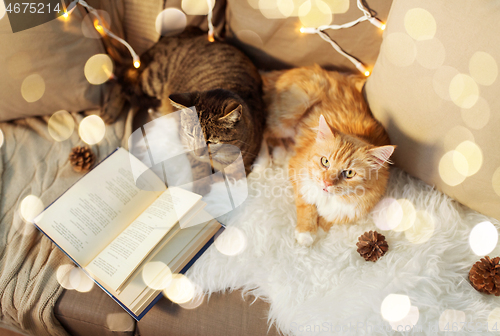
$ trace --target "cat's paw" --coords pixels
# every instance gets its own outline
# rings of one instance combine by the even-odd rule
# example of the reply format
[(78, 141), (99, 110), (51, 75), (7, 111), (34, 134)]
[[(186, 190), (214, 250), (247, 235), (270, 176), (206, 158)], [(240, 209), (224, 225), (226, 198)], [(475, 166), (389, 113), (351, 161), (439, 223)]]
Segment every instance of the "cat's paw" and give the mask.
[(282, 146), (277, 146), (279, 147), (274, 147), (272, 155), (273, 157), (273, 163), (276, 165), (284, 165), (286, 161), (287, 157), (287, 150)]
[(315, 234), (314, 234), (310, 232), (300, 232), (296, 230), (295, 232), (295, 236), (297, 243), (303, 246), (310, 246), (314, 242)]

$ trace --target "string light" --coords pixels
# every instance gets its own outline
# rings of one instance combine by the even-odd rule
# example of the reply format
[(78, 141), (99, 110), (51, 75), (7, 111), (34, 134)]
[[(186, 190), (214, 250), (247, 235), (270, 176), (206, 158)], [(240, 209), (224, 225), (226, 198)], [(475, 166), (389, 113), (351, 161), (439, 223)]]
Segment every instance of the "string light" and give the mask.
[[(213, 13), (212, 0), (207, 0), (208, 10), (207, 20), (208, 24), (208, 40), (209, 42), (213, 42), (215, 41), (214, 36), (214, 28), (212, 20), (213, 20)], [(215, 2), (214, 5), (215, 7)]]
[(354, 57), (343, 50), (343, 49), (324, 31), (328, 29), (336, 30), (348, 28), (352, 27), (363, 21), (367, 21), (381, 30), (385, 30), (386, 26), (382, 21), (375, 17), (362, 5), (361, 0), (357, 0), (357, 5), (359, 9), (363, 12), (363, 16), (353, 21), (344, 24), (338, 25), (324, 25), (317, 28), (309, 27), (301, 27), (300, 32), (304, 34), (318, 34), (322, 39), (330, 44), (337, 52), (345, 57), (354, 64), (357, 69), (367, 77), (370, 75), (370, 72), (363, 63)]
[(135, 68), (139, 68), (141, 64), (139, 56), (137, 54), (130, 45), (124, 40), (116, 35), (108, 29), (106, 27), (103, 23), (102, 19), (98, 13), (92, 6), (88, 5), (86, 1), (82, 0), (74, 0), (67, 8), (62, 16), (67, 18), (72, 11), (73, 11), (77, 4), (79, 4), (87, 9), (96, 19), (94, 22), (94, 26), (97, 31), (101, 34), (105, 34), (123, 44), (129, 51), (133, 59), (133, 64)]

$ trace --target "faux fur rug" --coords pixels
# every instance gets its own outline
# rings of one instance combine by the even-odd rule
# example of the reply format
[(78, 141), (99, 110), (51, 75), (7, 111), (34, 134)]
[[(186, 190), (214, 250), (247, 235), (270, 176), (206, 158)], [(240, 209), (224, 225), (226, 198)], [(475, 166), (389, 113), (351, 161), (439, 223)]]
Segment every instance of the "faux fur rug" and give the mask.
[[(468, 273), (473, 264), (481, 258), (470, 249), (469, 236), (472, 229), (479, 222), (490, 221), (498, 230), (499, 222), (462, 206), (440, 192), (393, 167), (386, 197), (396, 199), (407, 199), (417, 211), (425, 211), (424, 220), (414, 222), (419, 226), (406, 231), (381, 230), (374, 224), (374, 214), (355, 224), (334, 226), (328, 234), (318, 240), (310, 247), (299, 246), (294, 239), (296, 216), (291, 187), (286, 179), (282, 163), (261, 167), (248, 176), (249, 196), (245, 203), (227, 216), (224, 220), (228, 227), (224, 234), (234, 244), (218, 249), (213, 244), (186, 275), (207, 293), (241, 288), (270, 302), (269, 321), (285, 334), (304, 335), (385, 335), (394, 334), (393, 328), (421, 335), (441, 334), (440, 330), (460, 330), (457, 334), (486, 333), (485, 322), (497, 320), (495, 308), (500, 306), (499, 298), (479, 293), (468, 282)], [(366, 261), (358, 254), (356, 244), (359, 236), (370, 229), (383, 233), (389, 245), (389, 252), (375, 263)], [(382, 302), (390, 294), (406, 295), (411, 301), (411, 311), (402, 321), (392, 324), (383, 318)], [(397, 314), (402, 308), (397, 303), (386, 301), (388, 313)], [(494, 256), (500, 255), (498, 245), (489, 255)]]

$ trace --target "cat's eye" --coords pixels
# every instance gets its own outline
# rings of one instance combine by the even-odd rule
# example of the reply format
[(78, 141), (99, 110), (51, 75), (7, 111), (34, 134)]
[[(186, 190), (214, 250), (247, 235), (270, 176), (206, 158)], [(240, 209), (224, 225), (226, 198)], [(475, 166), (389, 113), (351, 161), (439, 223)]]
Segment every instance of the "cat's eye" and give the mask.
[(329, 168), (330, 167), (330, 163), (328, 159), (326, 157), (322, 157), (321, 159), (321, 163), (325, 168)]
[(357, 173), (352, 170), (344, 170), (343, 173), (344, 177), (348, 179), (353, 178), (356, 174)]

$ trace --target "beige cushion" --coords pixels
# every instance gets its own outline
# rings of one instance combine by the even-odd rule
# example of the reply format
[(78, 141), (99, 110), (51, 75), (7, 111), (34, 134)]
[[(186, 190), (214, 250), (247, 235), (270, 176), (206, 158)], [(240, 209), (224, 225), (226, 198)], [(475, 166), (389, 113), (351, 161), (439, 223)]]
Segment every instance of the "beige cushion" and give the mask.
[(51, 114), (62, 109), (73, 111), (87, 110), (98, 107), (101, 101), (103, 85), (91, 85), (86, 79), (84, 73), (85, 64), (92, 55), (105, 52), (102, 43), (99, 39), (85, 38), (82, 33), (82, 24), (83, 12), (81, 8), (75, 10), (67, 21), (57, 19), (33, 28), (13, 34), (6, 14), (0, 21), (0, 91), (0, 121), (33, 116)]
[(451, 3), (440, 1), (409, 1), (395, 0), (388, 20), (380, 55), (366, 86), (367, 99), (374, 114), (386, 127), (393, 143), (398, 146), (393, 157), (396, 164), (413, 175), (436, 187), (464, 204), (483, 213), (500, 219), (500, 138), (498, 134), (500, 127), (500, 79), (497, 74), (500, 63), (500, 44), (496, 43), (500, 29), (500, 2), (471, 2), (464, 0), (458, 0)]
[[(261, 69), (273, 69), (291, 66), (300, 66), (311, 65), (315, 63), (325, 66), (357, 70), (348, 60), (339, 54), (326, 42), (317, 35), (300, 34), (299, 28), (308, 22), (321, 23), (317, 18), (324, 20), (333, 17), (332, 24), (342, 24), (356, 19), (362, 16), (362, 12), (358, 9), (354, 0), (345, 0), (320, 2), (300, 0), (294, 0), (295, 5), (294, 16), (283, 18), (272, 19), (266, 18), (280, 16), (280, 12), (276, 7), (276, 3), (293, 3), (290, 1), (228, 0), (227, 15), (227, 37), (247, 53)], [(339, 44), (342, 48), (357, 58), (369, 67), (373, 66), (376, 60), (382, 38), (381, 30), (365, 21), (352, 28), (328, 32)], [(329, 15), (319, 15), (314, 18), (303, 16), (304, 23), (297, 17), (299, 8), (306, 9), (308, 3), (312, 3), (311, 13), (319, 11), (317, 4), (337, 4), (336, 11), (341, 12), (347, 9), (346, 13)], [(381, 20), (385, 20), (391, 4), (391, 0), (373, 0), (368, 3)], [(270, 8), (257, 7), (261, 4)]]

